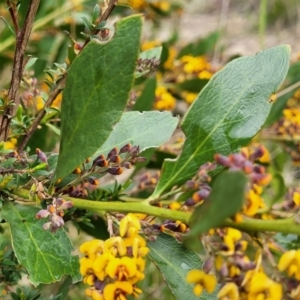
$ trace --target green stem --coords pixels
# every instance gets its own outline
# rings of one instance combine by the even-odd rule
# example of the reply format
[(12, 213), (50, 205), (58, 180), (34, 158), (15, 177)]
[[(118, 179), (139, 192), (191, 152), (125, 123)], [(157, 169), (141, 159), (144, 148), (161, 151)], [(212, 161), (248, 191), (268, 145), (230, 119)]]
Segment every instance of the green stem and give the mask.
[(260, 138), (264, 140), (281, 141), (286, 141), (299, 142), (300, 140), (300, 135), (295, 136), (283, 135), (268, 135), (268, 134), (263, 132), (260, 136)]
[[(137, 202), (127, 203), (112, 201), (95, 201), (73, 198), (74, 197), (63, 196), (64, 199), (73, 203), (74, 207), (89, 210), (103, 215), (103, 211), (109, 212), (111, 211), (129, 213), (129, 212), (136, 213), (141, 213), (158, 217), (164, 219), (178, 220), (188, 224), (190, 219), (191, 213), (181, 211), (177, 211), (154, 206), (152, 206), (146, 201), (140, 201), (143, 199), (132, 198)], [(288, 218), (284, 219), (271, 220), (251, 219), (244, 219), (240, 224), (228, 219), (223, 222), (220, 227), (230, 227), (247, 232), (280, 232), (284, 234), (295, 234), (300, 235), (300, 225), (296, 223), (294, 218)], [(17, 189), (12, 191), (13, 194), (25, 199), (29, 199), (29, 191), (25, 189)]]
[(260, 48), (263, 49), (264, 47), (264, 43), (265, 35), (267, 20), (267, 0), (262, 0), (260, 1), (259, 16), (259, 34)]
[(286, 219), (271, 220), (251, 219), (246, 219), (239, 223), (234, 222), (230, 220), (225, 220), (221, 227), (231, 227), (240, 230), (248, 232), (280, 232), (284, 234), (295, 234), (300, 235), (300, 225), (295, 222), (294, 218), (288, 218)]
[(136, 213), (141, 213), (158, 217), (163, 219), (167, 219), (178, 220), (188, 224), (190, 213), (181, 211), (177, 211), (153, 206), (150, 205), (145, 201), (137, 203), (129, 203), (115, 202), (111, 201), (109, 202), (84, 200), (70, 197), (66, 196), (64, 199), (72, 202), (74, 207), (82, 209), (86, 209), (98, 213), (102, 211), (113, 211), (129, 213), (129, 212)]

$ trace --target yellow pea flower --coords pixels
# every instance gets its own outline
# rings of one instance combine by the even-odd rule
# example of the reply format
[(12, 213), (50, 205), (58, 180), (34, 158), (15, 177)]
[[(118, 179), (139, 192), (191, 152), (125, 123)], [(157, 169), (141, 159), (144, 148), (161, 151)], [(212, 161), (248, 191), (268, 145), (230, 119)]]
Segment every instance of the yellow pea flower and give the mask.
[(129, 282), (125, 281), (116, 281), (116, 282), (109, 284), (105, 286), (103, 294), (104, 294), (104, 299), (107, 300), (125, 300), (127, 299), (126, 294), (132, 294), (133, 292), (133, 287)]
[(215, 288), (217, 283), (216, 278), (212, 275), (206, 274), (204, 271), (200, 270), (192, 270), (188, 272), (186, 279), (187, 282), (195, 284), (194, 291), (193, 289), (195, 296), (200, 296), (205, 289), (209, 294), (213, 292)]
[(128, 257), (123, 257), (121, 258), (115, 258), (110, 261), (109, 262), (106, 268), (106, 272), (112, 279), (116, 279), (120, 281), (122, 280), (126, 280), (131, 277), (132, 277), (136, 274), (137, 268), (136, 264), (135, 264), (134, 260)]

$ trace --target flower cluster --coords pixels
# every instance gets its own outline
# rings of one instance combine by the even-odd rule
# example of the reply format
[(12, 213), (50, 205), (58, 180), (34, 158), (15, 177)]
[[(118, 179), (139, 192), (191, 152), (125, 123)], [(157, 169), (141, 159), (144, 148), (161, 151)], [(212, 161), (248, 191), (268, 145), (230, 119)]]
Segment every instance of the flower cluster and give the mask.
[(257, 214), (259, 210), (265, 207), (264, 199), (261, 196), (263, 189), (262, 187), (270, 183), (272, 177), (270, 173), (266, 173), (266, 169), (263, 165), (255, 164), (255, 162), (267, 155), (267, 151), (265, 147), (259, 146), (251, 153), (248, 148), (243, 148), (242, 152), (229, 155), (230, 156), (215, 155), (215, 159), (217, 163), (232, 170), (238, 170), (242, 171), (247, 174), (250, 180), (248, 185), (245, 202), (242, 213), (247, 216), (253, 216)]
[[(183, 100), (190, 105), (197, 97), (198, 93), (206, 84), (215, 72), (211, 66), (206, 56), (192, 55), (188, 55), (178, 56), (178, 51), (177, 47), (173, 45), (167, 49), (168, 55), (160, 67), (160, 71), (163, 72), (157, 74), (158, 87), (156, 89), (156, 100), (154, 103), (154, 109), (163, 110), (174, 110), (176, 107), (176, 100)], [(162, 45), (160, 41), (155, 40), (151, 41), (145, 41), (141, 47), (143, 51)]]
[[(140, 150), (139, 146), (132, 146), (128, 143), (119, 149), (115, 147), (109, 151), (109, 152), (106, 156), (102, 154), (98, 155), (90, 164), (90, 159), (87, 159), (85, 163), (81, 166), (77, 167), (73, 172), (75, 174), (79, 177), (69, 184), (67, 191), (70, 197), (81, 198), (87, 196), (86, 184), (93, 186), (98, 186), (99, 183), (98, 178), (107, 174), (115, 175), (119, 175), (123, 173), (123, 169), (131, 169), (133, 165), (139, 162), (144, 162), (145, 158), (139, 156)], [(78, 181), (81, 184), (77, 185)]]
[(70, 209), (73, 205), (71, 201), (67, 201), (61, 198), (54, 198), (52, 202), (52, 203), (47, 206), (47, 209), (43, 209), (39, 211), (36, 215), (37, 220), (38, 219), (45, 218), (49, 218), (49, 222), (46, 222), (43, 226), (44, 230), (50, 230), (54, 233), (58, 228), (63, 227), (64, 223), (64, 219), (63, 218), (64, 214), (64, 210)]
[[(230, 227), (210, 229), (201, 239), (203, 245), (209, 252), (209, 257), (204, 263), (202, 270), (191, 270), (187, 275), (186, 281), (194, 285), (194, 293), (199, 296), (204, 291), (210, 293), (214, 291), (217, 281), (221, 284), (217, 296), (218, 300), (246, 300), (257, 299), (268, 300), (272, 299), (281, 300), (285, 294), (291, 299), (300, 299), (300, 250), (294, 250), (286, 251), (276, 243), (274, 236), (270, 233), (262, 235), (258, 238), (238, 229)], [(267, 150), (262, 146), (243, 148), (241, 152), (228, 155), (215, 155), (215, 160), (217, 164), (227, 168), (231, 171), (241, 171), (248, 175), (249, 181), (246, 192), (244, 206), (236, 216), (232, 216), (233, 224), (237, 224), (251, 218), (262, 219), (277, 218), (281, 216), (292, 216), (298, 211), (300, 203), (300, 190), (296, 188), (290, 189), (282, 203), (275, 203), (271, 207), (267, 207), (261, 195), (264, 186), (270, 182), (272, 177), (266, 172), (266, 168), (257, 162), (264, 163), (269, 162), (270, 156)], [(200, 168), (197, 176), (183, 186), (184, 190), (197, 188), (198, 190), (183, 204), (191, 208), (196, 205), (201, 205), (209, 195), (210, 191), (209, 183), (210, 178), (207, 173), (215, 167), (212, 163), (209, 169), (207, 164)], [(272, 251), (282, 254), (277, 263)], [(186, 205), (193, 201), (193, 206)], [(265, 217), (268, 212), (268, 218)]]
[(105, 241), (101, 240), (93, 240), (83, 243), (80, 248), (80, 252), (86, 255), (80, 261), (80, 271), (84, 278), (83, 282), (90, 286), (86, 291), (86, 295), (95, 300), (125, 300), (129, 294), (137, 298), (142, 291), (135, 285), (140, 281), (144, 279), (145, 260), (144, 257), (148, 254), (149, 250), (144, 239), (139, 233), (141, 226), (137, 217), (129, 212), (120, 222), (120, 226), (119, 235), (111, 237)]
[(176, 104), (176, 100), (168, 90), (163, 86), (158, 86), (155, 91), (155, 97), (154, 108), (158, 110), (172, 110), (174, 109)]
[(191, 75), (189, 74), (195, 75), (200, 79), (210, 79), (212, 75), (212, 74), (209, 70), (211, 69), (211, 65), (207, 61), (205, 57), (204, 56), (200, 56), (184, 55), (179, 60), (179, 65), (182, 69), (184, 74), (187, 75)]
[(284, 148), (290, 155), (295, 166), (300, 165), (300, 156), (299, 152), (300, 146), (299, 140), (300, 130), (300, 108), (299, 104), (300, 96), (300, 89), (298, 89), (290, 99), (289, 99), (285, 108), (283, 111), (283, 116), (275, 123), (271, 129), (271, 133), (276, 135), (280, 140), (292, 141), (283, 145)]

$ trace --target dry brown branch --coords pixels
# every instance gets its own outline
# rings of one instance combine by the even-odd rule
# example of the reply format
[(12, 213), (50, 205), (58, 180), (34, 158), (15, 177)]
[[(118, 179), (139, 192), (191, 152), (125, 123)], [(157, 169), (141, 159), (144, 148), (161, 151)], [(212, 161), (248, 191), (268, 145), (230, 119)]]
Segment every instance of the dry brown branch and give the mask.
[(0, 132), (0, 141), (6, 141), (8, 136), (10, 122), (14, 111), (14, 107), (17, 103), (16, 97), (21, 81), (24, 69), (24, 57), (26, 48), (33, 25), (34, 20), (37, 10), (39, 6), (40, 0), (31, 0), (28, 7), (27, 12), (24, 23), (21, 30), (16, 34), (16, 46), (13, 65), (11, 81), (10, 86), (8, 92), (8, 101), (7, 106), (4, 111), (2, 118)]

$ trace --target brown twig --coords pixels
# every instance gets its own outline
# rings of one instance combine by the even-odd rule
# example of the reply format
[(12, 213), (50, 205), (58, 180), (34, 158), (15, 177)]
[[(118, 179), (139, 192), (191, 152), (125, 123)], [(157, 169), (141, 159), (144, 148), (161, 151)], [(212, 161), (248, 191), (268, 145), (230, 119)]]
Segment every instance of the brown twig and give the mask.
[(21, 82), (22, 77), (24, 68), (24, 57), (26, 48), (33, 25), (34, 20), (40, 1), (41, 0), (31, 0), (29, 4), (27, 12), (24, 23), (21, 30), (16, 34), (16, 46), (13, 65), (11, 81), (8, 93), (8, 101), (9, 101), (2, 117), (0, 132), (0, 141), (6, 141), (8, 136), (9, 127), (12, 115), (14, 110), (14, 106), (16, 103), (16, 98), (19, 86)]
[(44, 107), (39, 113), (29, 129), (27, 131), (24, 138), (18, 148), (18, 152), (22, 152), (24, 149), (29, 140), (37, 128), (46, 113), (46, 108), (49, 108), (52, 104), (53, 102), (59, 94), (63, 89), (66, 79), (66, 74), (64, 74), (62, 78), (58, 81), (55, 87), (50, 94), (44, 106)]
[(118, 2), (118, 0), (113, 0), (111, 1), (110, 1), (107, 8), (101, 16), (99, 21), (98, 24), (100, 24), (102, 22), (107, 20), (110, 15), (117, 4)]
[(17, 15), (16, 4), (11, 2), (10, 0), (6, 0), (8, 8), (9, 7), (8, 11), (9, 10), (14, 27), (16, 36), (18, 35), (19, 31), (19, 25), (17, 19)]
[[(62, 90), (65, 84), (66, 80), (67, 74), (64, 74), (64, 75), (61, 79), (57, 84), (55, 88), (50, 94), (47, 101), (46, 102), (43, 109), (40, 111), (37, 117), (32, 124), (25, 135), (25, 136), (18, 148), (19, 152), (23, 151), (26, 145), (38, 126), (45, 115), (46, 113), (46, 108), (50, 107), (55, 99)], [(107, 20), (107, 19), (115, 7), (118, 1), (119, 0), (111, 0), (109, 3), (107, 8), (101, 16), (99, 20), (99, 24), (103, 21)], [(83, 46), (86, 46), (90, 40), (88, 38)]]

